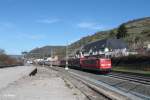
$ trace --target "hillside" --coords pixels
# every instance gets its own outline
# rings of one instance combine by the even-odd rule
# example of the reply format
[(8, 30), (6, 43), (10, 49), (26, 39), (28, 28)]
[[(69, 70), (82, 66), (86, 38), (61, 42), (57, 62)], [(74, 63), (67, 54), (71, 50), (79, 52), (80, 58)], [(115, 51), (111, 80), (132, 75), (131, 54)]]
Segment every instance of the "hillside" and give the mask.
[(39, 58), (48, 57), (52, 55), (52, 56), (55, 55), (56, 55), (60, 58), (62, 58), (65, 54), (66, 47), (64, 46), (43, 46), (45, 47), (37, 48), (36, 48), (32, 50), (28, 53), (28, 57), (34, 56), (35, 57)]
[[(122, 23), (125, 25), (127, 32), (127, 36), (124, 38), (123, 38), (128, 44), (130, 48), (131, 49), (135, 49), (141, 47), (142, 47), (147, 44), (145, 43), (150, 43), (150, 17), (144, 17), (146, 18), (142, 18), (126, 22), (127, 23)], [(109, 38), (116, 38), (117, 31), (119, 27), (111, 30), (97, 32), (92, 35), (84, 37), (79, 40), (75, 42), (70, 45), (69, 46), (69, 53), (71, 53), (79, 49), (86, 44), (90, 42), (92, 42), (98, 40)], [(44, 46), (46, 47), (37, 48), (30, 51), (30, 53), (33, 53), (32, 56), (34, 55), (42, 57), (44, 56), (42, 55), (46, 56), (50, 56), (51, 54), (51, 50), (53, 51), (53, 55), (58, 55), (61, 59), (64, 55), (65, 57), (65, 46)]]
[[(124, 23), (123, 24), (125, 25), (127, 32), (128, 36), (123, 39), (128, 43), (129, 47), (133, 48), (133, 45), (137, 47), (140, 45), (144, 44), (148, 42), (150, 42), (150, 17), (144, 17), (146, 18), (142, 18), (134, 20)], [(96, 32), (95, 34), (92, 34), (94, 35), (84, 37), (79, 40), (75, 42), (70, 45), (70, 49), (80, 48), (82, 46), (90, 42), (92, 42), (98, 40), (109, 38), (115, 38), (116, 33), (117, 35), (117, 29), (119, 28), (114, 29), (105, 31)], [(137, 44), (139, 45), (136, 45)]]

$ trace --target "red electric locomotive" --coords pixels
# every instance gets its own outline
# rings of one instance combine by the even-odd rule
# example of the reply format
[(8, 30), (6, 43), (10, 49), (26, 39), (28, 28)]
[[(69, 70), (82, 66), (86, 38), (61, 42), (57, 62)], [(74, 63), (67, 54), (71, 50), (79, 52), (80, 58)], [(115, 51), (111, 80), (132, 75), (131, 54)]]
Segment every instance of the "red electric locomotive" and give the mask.
[(99, 58), (93, 57), (89, 57), (87, 58), (82, 58), (81, 61), (81, 65), (80, 63), (81, 68), (85, 69), (94, 70), (100, 71), (103, 72), (103, 71), (108, 72), (110, 71), (112, 67), (111, 62), (111, 60), (107, 58)]

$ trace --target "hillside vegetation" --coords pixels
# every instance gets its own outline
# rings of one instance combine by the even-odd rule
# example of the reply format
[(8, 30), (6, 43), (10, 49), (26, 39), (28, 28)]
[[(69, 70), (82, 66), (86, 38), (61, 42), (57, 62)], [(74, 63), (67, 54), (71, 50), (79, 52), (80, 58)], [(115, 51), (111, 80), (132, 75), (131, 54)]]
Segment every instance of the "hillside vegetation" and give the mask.
[(126, 35), (123, 39), (127, 42), (130, 48), (136, 48), (142, 45), (146, 45), (144, 44), (150, 42), (150, 17), (145, 17), (147, 18), (143, 18), (130, 21), (122, 24), (117, 28), (110, 30), (97, 32), (94, 34), (93, 35), (84, 37), (77, 41), (71, 44), (70, 47), (72, 49), (79, 48), (84, 45), (90, 42), (92, 42), (98, 40), (110, 38), (116, 38), (117, 32), (118, 34), (118, 30), (123, 24), (126, 29)]

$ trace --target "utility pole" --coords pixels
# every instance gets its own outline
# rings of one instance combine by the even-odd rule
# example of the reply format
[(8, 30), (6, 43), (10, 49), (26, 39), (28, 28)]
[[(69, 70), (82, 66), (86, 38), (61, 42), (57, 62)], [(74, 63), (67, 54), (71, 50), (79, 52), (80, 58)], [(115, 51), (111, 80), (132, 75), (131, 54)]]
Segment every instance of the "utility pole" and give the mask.
[(67, 41), (66, 50), (66, 63), (65, 70), (68, 70), (68, 43)]
[(44, 62), (45, 55), (43, 51), (43, 68), (44, 66), (45, 60)]
[(53, 49), (51, 47), (51, 58), (50, 67), (52, 67), (53, 57)]

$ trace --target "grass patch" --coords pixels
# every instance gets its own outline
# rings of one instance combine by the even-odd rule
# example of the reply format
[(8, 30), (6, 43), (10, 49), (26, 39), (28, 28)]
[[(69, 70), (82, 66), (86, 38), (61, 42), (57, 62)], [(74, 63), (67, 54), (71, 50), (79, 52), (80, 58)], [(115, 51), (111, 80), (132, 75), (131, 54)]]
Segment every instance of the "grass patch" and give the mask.
[(118, 67), (114, 66), (112, 69), (112, 71), (116, 71), (121, 72), (130, 73), (137, 74), (145, 76), (150, 76), (150, 71), (145, 71), (136, 69), (132, 69), (126, 68), (122, 66), (116, 66)]

